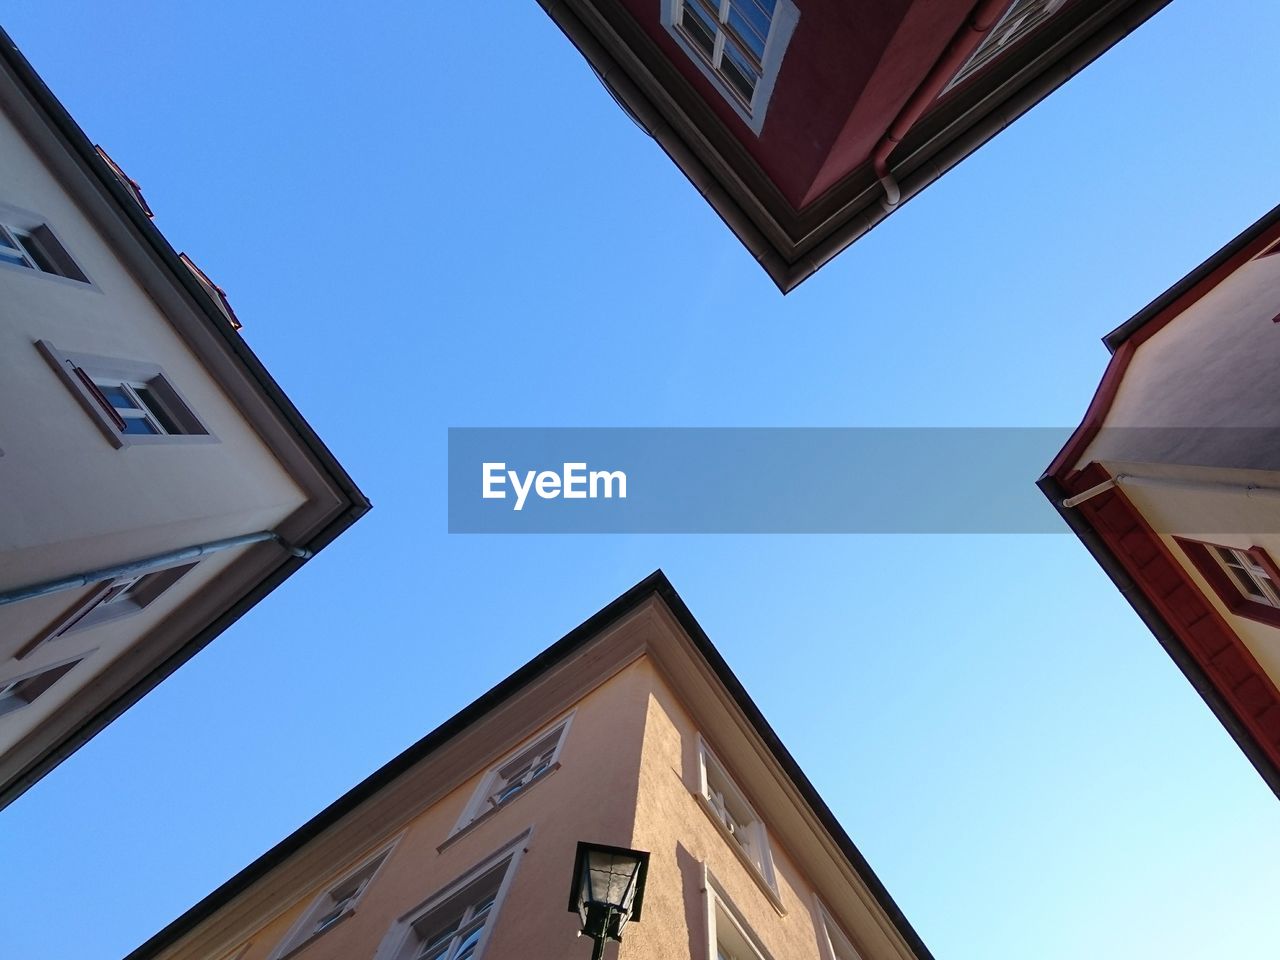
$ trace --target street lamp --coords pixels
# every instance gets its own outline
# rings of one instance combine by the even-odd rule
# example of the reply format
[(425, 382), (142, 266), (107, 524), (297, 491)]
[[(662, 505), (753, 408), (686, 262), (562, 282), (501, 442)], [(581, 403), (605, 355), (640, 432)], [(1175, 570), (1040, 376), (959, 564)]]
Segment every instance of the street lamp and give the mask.
[(607, 939), (620, 941), (622, 927), (630, 920), (639, 921), (649, 858), (649, 853), (625, 848), (579, 842), (577, 850), (568, 910), (580, 916), (583, 925), (579, 935), (585, 934), (595, 941), (592, 960), (602, 960)]

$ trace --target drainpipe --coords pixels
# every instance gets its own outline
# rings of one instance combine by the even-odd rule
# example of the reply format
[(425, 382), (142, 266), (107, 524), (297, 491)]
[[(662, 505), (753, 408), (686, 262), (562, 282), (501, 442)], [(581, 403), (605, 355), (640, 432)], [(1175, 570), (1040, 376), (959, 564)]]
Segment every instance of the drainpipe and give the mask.
[(886, 210), (891, 210), (901, 201), (901, 191), (888, 166), (888, 157), (965, 63), (985, 36), (998, 22), (1011, 5), (1012, 0), (982, 0), (974, 10), (904, 106), (871, 154), (873, 169), (887, 195), (882, 202)]
[(1120, 473), (1114, 477), (1066, 499), (1061, 502), (1062, 507), (1070, 509), (1113, 488), (1123, 486), (1142, 486), (1160, 488), (1182, 489), (1208, 493), (1242, 493), (1249, 499), (1263, 499), (1280, 498), (1280, 489), (1252, 484), (1241, 484), (1222, 482), (1185, 480), (1174, 478), (1136, 476), (1131, 474)]
[(313, 556), (313, 552), (290, 544), (273, 531), (261, 531), (234, 537), (212, 541), (167, 552), (120, 565), (92, 570), (45, 582), (0, 593), (0, 606), (119, 578), (136, 576), (229, 549), (261, 542), (275, 542), (295, 557), (306, 561)]

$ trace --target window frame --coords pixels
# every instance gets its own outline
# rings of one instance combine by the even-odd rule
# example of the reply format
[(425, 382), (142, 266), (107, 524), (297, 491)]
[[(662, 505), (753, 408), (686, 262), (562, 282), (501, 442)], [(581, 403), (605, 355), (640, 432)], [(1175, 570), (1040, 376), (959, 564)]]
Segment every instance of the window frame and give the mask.
[[(71, 285), (79, 289), (98, 289), (45, 218), (38, 214), (0, 201), (0, 236), (8, 238), (7, 242), (16, 242), (16, 248), (26, 264), (11, 263), (10, 254), (0, 257), (0, 268)], [(40, 263), (41, 259), (49, 261), (55, 269), (48, 269)], [(29, 239), (36, 252), (32, 251), (22, 238)]]
[(1055, 15), (1065, 6), (1067, 0), (1014, 0), (994, 26), (990, 29), (938, 96), (943, 96), (992, 63)]
[[(94, 651), (88, 651), (74, 656), (15, 676), (0, 682), (0, 720), (12, 714), (19, 712), (35, 703), (47, 692), (88, 658)], [(22, 694), (13, 695), (12, 691), (21, 685), (44, 677), (54, 672), (55, 676), (29, 696)]]
[[(727, 22), (732, 2), (752, 2), (752, 0), (661, 0), (661, 23), (671, 37), (699, 70), (716, 88), (724, 99), (754, 134), (760, 135), (785, 53), (798, 23), (800, 12), (793, 0), (777, 0), (765, 41), (763, 54), (759, 59), (760, 75), (748, 103), (721, 73), (717, 65), (723, 58), (723, 49), (727, 37), (734, 32)], [(690, 3), (716, 7), (716, 31), (711, 58), (687, 36), (680, 22), (684, 7)], [(745, 50), (753, 60), (755, 54)]]
[[(270, 955), (270, 960), (283, 960), (309, 945), (349, 918), (355, 911), (385, 866), (403, 834), (373, 853), (335, 875), (339, 878), (324, 884)], [(338, 915), (322, 927), (316, 929), (316, 924), (325, 916), (326, 898), (332, 898), (335, 891), (340, 890), (352, 880), (357, 880), (360, 884), (356, 893), (344, 902)], [(369, 874), (361, 880), (359, 879), (367, 870)]]
[(704, 863), (703, 868), (703, 885), (705, 900), (707, 941), (706, 946), (708, 960), (720, 960), (721, 925), (718, 914), (723, 914), (733, 928), (733, 932), (746, 946), (749, 952), (746, 956), (740, 956), (736, 953), (728, 955), (731, 960), (773, 960), (772, 956), (763, 945), (760, 938), (733, 903), (724, 887)]
[(185, 575), (198, 565), (198, 560), (178, 564), (130, 577), (122, 577), (100, 582), (91, 593), (74, 604), (14, 654), (15, 659), (22, 660), (47, 643), (75, 633), (138, 614), (158, 600)]
[[(751, 873), (761, 884), (776, 909), (784, 913), (779, 894), (771, 844), (767, 825), (729, 770), (711, 748), (700, 732), (698, 738), (698, 779), (696, 796), (700, 806), (708, 815), (733, 851), (751, 868)], [(722, 779), (733, 794), (730, 798), (736, 806), (745, 807), (752, 819), (744, 827), (750, 830), (754, 845), (758, 852), (758, 858), (752, 856), (750, 850), (735, 836), (743, 827), (731, 828), (724, 818), (726, 814), (737, 821), (732, 813), (723, 812), (712, 795), (710, 768), (715, 768), (716, 778)], [(725, 791), (721, 789), (720, 796), (724, 797)]]
[(413, 960), (422, 944), (413, 940), (414, 928), (432, 913), (446, 905), (449, 900), (492, 871), (501, 868), (503, 873), (471, 960), (481, 960), (487, 948), (498, 918), (534, 829), (529, 827), (454, 879), (396, 918), (382, 940), (374, 956), (374, 960)]
[[(864, 960), (864, 955), (844, 929), (832, 916), (830, 911), (820, 897), (815, 892), (814, 899), (820, 923), (820, 940), (819, 945), (823, 960)], [(837, 938), (839, 939), (842, 950), (837, 949)]]
[[(497, 762), (490, 764), (461, 813), (457, 822), (449, 835), (449, 840), (508, 806), (559, 769), (561, 756), (576, 711), (572, 711), (539, 729), (537, 733), (524, 739), (519, 746), (502, 756)], [(489, 801), (501, 776), (501, 771), (553, 735), (557, 735), (557, 741), (543, 771), (527, 780), (521, 788), (496, 804)]]
[[(118, 449), (130, 446), (164, 444), (217, 443), (219, 439), (205, 425), (162, 367), (156, 364), (60, 350), (49, 341), (37, 340), (35, 346), (65, 386), (78, 401), (109, 442)], [(157, 406), (168, 419), (184, 431), (142, 434), (126, 433), (123, 424), (125, 419), (102, 393), (103, 382), (140, 383), (154, 395)], [(147, 411), (154, 417), (155, 413), (147, 403)]]
[(1272, 593), (1280, 599), (1280, 568), (1261, 546), (1237, 547), (1213, 542), (1174, 537), (1176, 542), (1224, 605), (1232, 614), (1275, 627), (1280, 627), (1280, 603), (1260, 601), (1246, 594), (1219, 554), (1220, 550), (1244, 555), (1250, 563), (1270, 581)]

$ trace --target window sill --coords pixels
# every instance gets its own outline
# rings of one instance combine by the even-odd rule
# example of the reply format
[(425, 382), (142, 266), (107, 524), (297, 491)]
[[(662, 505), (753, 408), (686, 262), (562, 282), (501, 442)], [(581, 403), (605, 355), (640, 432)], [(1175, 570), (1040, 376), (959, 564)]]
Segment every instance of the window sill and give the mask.
[(786, 916), (787, 912), (777, 892), (763, 875), (759, 867), (746, 855), (741, 846), (721, 820), (715, 809), (701, 792), (690, 791), (699, 807), (708, 817), (749, 873), (779, 915)]
[(506, 810), (538, 785), (554, 775), (560, 768), (561, 764), (557, 761), (527, 786), (505, 802), (500, 805), (491, 807), (475, 817), (464, 825), (458, 828), (436, 848), (438, 853), (442, 853), (457, 840), (488, 820), (501, 811)]

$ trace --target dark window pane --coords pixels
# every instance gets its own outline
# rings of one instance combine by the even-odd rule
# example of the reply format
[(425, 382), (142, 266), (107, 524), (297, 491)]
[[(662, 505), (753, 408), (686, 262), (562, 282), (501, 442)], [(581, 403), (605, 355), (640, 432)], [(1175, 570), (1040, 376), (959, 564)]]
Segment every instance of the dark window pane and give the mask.
[(125, 427), (122, 433), (134, 435), (153, 435), (158, 432), (154, 425), (147, 419), (139, 417), (128, 417), (124, 419)]
[(15, 237), (37, 267), (44, 272), (55, 274), (61, 273), (37, 239), (28, 234), (16, 233)]
[(703, 12), (698, 8), (696, 3), (691, 2), (685, 4), (681, 21), (681, 25), (689, 39), (704, 52), (706, 56), (711, 57), (714, 49), (714, 40), (715, 26), (705, 20)]
[(732, 87), (749, 104), (753, 96), (757, 75), (744, 54), (732, 41), (726, 40), (720, 69), (722, 74)]
[(1257, 597), (1263, 597), (1262, 593), (1248, 573), (1237, 567), (1231, 567), (1231, 572), (1238, 582), (1241, 588), (1248, 596)]
[(184, 432), (169, 415), (152, 390), (145, 387), (136, 387), (135, 391), (146, 408), (160, 425), (164, 432), (170, 434), (180, 434)]

